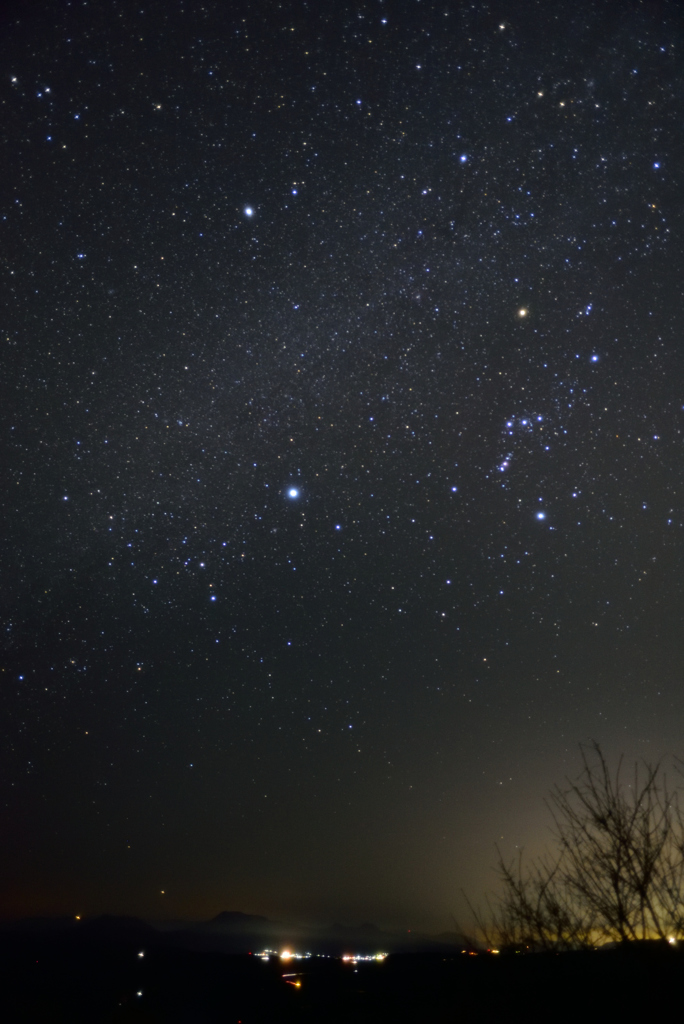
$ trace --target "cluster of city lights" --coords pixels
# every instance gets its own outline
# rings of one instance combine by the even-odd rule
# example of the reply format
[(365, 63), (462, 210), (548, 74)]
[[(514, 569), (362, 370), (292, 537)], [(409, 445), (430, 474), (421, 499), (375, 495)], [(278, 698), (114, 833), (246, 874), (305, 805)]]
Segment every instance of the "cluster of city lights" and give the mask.
[(267, 961), (272, 957), (277, 957), (284, 961), (308, 959), (315, 955), (309, 952), (299, 953), (286, 949), (280, 952), (270, 949), (264, 949), (256, 955), (261, 959)]
[(387, 954), (383, 953), (379, 953), (374, 955), (345, 955), (340, 958), (346, 962), (356, 963), (363, 962), (382, 961), (386, 958)]
[(382, 961), (387, 957), (387, 953), (378, 953), (373, 955), (353, 954), (346, 954), (340, 957), (334, 957), (324, 954), (313, 954), (309, 952), (300, 953), (285, 949), (279, 952), (271, 949), (265, 949), (256, 954), (258, 958), (267, 961), (272, 957), (278, 957), (281, 961), (304, 960), (314, 957), (332, 959), (340, 959), (345, 962), (353, 963), (366, 962), (378, 962)]

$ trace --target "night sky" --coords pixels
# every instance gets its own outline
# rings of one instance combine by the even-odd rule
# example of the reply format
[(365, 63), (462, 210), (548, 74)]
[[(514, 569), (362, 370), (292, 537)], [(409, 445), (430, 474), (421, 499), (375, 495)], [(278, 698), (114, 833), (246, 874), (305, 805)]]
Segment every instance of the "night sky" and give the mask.
[(0, 35), (0, 176), (2, 496), (0, 722), (0, 910), (4, 915), (126, 913), (156, 918), (204, 918), (229, 909), (283, 918), (445, 929), (493, 880), (494, 847), (537, 849), (545, 840), (544, 792), (580, 767), (577, 744), (595, 737), (612, 759), (682, 754), (684, 626), (684, 301), (684, 12), (678, 2), (500, 2), (226, 2), (64, 2), (4, 5)]

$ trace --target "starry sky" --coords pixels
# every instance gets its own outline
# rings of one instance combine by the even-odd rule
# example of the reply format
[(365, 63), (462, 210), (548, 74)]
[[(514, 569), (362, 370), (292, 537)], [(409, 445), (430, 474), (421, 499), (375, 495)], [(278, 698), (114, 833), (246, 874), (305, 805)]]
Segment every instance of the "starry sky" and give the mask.
[(684, 340), (682, 336), (684, 13), (677, 2), (340, 0), (69, 2), (3, 6), (0, 141), (2, 548), (0, 707), (2, 914), (132, 913), (154, 918), (205, 917), (227, 909), (306, 920), (368, 920), (399, 927), (446, 928), (493, 879), (494, 847), (535, 849), (545, 842), (544, 792), (579, 766), (578, 743), (596, 738), (611, 758), (682, 754)]

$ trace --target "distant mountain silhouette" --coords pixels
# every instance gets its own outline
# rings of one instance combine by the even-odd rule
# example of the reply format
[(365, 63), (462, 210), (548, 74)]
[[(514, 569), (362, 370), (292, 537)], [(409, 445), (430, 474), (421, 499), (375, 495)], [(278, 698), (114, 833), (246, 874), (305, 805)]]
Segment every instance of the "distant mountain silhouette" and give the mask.
[(62, 916), (58, 917), (42, 917), (24, 918), (17, 921), (4, 921), (0, 923), (0, 931), (6, 931), (28, 932), (37, 931), (50, 932), (76, 928), (80, 923), (72, 916)]
[(247, 914), (240, 911), (222, 911), (207, 922), (208, 925), (215, 926), (228, 927), (243, 930), (254, 928), (272, 927), (273, 923), (263, 916)]
[(330, 924), (292, 924), (238, 911), (222, 911), (208, 921), (182, 921), (149, 923), (137, 917), (106, 914), (80, 921), (73, 918), (38, 918), (0, 925), (0, 933), (68, 934), (71, 942), (83, 939), (96, 943), (136, 942), (147, 948), (152, 946), (209, 952), (244, 954), (266, 948), (280, 950), (288, 948), (303, 952), (323, 953), (333, 956), (354, 952), (366, 954), (399, 952), (451, 950), (463, 944), (463, 939), (454, 933), (431, 936), (416, 932), (384, 931), (368, 921), (358, 925)]
[(79, 932), (105, 937), (111, 936), (117, 938), (136, 937), (141, 935), (152, 936), (156, 934), (156, 929), (145, 921), (136, 917), (105, 914), (79, 922)]
[(365, 922), (355, 926), (347, 926), (335, 923), (330, 926), (328, 930), (334, 934), (338, 933), (358, 935), (370, 938), (386, 936), (388, 934), (383, 931), (374, 924), (369, 922)]

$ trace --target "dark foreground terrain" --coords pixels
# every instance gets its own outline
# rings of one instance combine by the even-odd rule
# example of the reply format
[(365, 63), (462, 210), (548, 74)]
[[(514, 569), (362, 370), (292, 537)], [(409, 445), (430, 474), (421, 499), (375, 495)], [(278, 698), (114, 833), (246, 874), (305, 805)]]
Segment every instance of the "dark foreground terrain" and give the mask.
[(681, 1019), (684, 996), (684, 952), (667, 946), (554, 956), (540, 955), (391, 954), (383, 963), (345, 963), (338, 959), (314, 958), (289, 964), (274, 957), (266, 963), (253, 956), (183, 949), (160, 940), (141, 942), (140, 934), (107, 935), (39, 929), (30, 932), (4, 931), (0, 937), (0, 961), (2, 965), (2, 1020), (10, 1022), (31, 1021), (71, 1024), (127, 1021), (241, 1024), (398, 1022), (600, 1020)]

